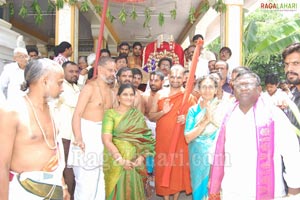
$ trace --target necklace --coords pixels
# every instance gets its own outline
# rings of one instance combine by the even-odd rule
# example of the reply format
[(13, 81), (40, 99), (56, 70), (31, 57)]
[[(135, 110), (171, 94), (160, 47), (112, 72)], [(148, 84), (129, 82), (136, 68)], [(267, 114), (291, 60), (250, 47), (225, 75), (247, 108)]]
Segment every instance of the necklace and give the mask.
[(42, 133), (44, 139), (48, 147), (52, 150), (56, 149), (57, 147), (56, 133), (53, 120), (51, 116), (51, 118), (53, 133), (54, 137), (53, 135), (54, 141), (54, 146), (51, 146), (49, 143), (45, 133), (38, 118), (37, 114), (34, 108), (33, 104), (27, 95), (25, 95), (26, 100), (28, 101), (32, 110), (36, 121)]

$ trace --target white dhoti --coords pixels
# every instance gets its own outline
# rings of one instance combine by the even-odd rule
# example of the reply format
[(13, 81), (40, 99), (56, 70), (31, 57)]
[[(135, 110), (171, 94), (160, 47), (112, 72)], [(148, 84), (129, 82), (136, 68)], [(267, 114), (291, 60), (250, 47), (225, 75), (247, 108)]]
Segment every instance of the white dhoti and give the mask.
[(70, 146), (68, 161), (68, 166), (74, 167), (73, 168), (76, 184), (74, 196), (75, 200), (105, 200), (105, 189), (103, 169), (103, 145), (101, 137), (102, 122), (93, 122), (85, 119), (81, 119), (81, 132), (83, 140), (85, 144), (85, 150), (83, 153), (80, 148), (72, 144)]
[(156, 136), (156, 122), (153, 122), (146, 118), (145, 119), (146, 123), (149, 129), (151, 129), (153, 138), (157, 137)]
[[(55, 200), (63, 199), (62, 186), (62, 173), (52, 172), (32, 171), (34, 172), (24, 172), (20, 174), (10, 172), (14, 175), (12, 179), (9, 184), (9, 200), (28, 200), (57, 199)], [(49, 184), (48, 190), (43, 189), (43, 184)], [(36, 193), (33, 191), (39, 191)]]

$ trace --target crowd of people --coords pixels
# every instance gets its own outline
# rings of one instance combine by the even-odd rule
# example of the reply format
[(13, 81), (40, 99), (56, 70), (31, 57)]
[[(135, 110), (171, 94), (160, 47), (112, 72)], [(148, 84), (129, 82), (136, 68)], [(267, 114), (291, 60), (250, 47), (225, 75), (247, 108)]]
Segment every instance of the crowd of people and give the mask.
[[(190, 73), (193, 55), (199, 44), (197, 40), (203, 40), (202, 35), (195, 35), (192, 44), (184, 50), (184, 64), (179, 63), (182, 57), (177, 56), (175, 61), (167, 54), (158, 60), (152, 59), (153, 63), (150, 67), (144, 68), (142, 43), (136, 42), (131, 46), (125, 41), (118, 46), (118, 55), (112, 57), (108, 49), (102, 49), (98, 63), (95, 64), (96, 54), (92, 53), (88, 56), (79, 56), (78, 63), (68, 60), (73, 52), (71, 44), (65, 41), (56, 47), (54, 59), (41, 58), (36, 49), (15, 48), (14, 53), (14, 62), (6, 65), (0, 77), (0, 199), (7, 200), (63, 199), (88, 200), (137, 200), (150, 199), (152, 194), (146, 191), (153, 186), (156, 194), (165, 200), (180, 199), (180, 192), (191, 194), (194, 200), (215, 199), (234, 200), (262, 199), (266, 200), (293, 196), (300, 199), (300, 43), (291, 44), (283, 50), (282, 55), (286, 80), (280, 82), (276, 74), (268, 74), (265, 78), (265, 92), (262, 88), (260, 77), (248, 67), (238, 66), (229, 68), (228, 59), (233, 55), (229, 47), (221, 47), (219, 55), (213, 54), (204, 62), (203, 56), (199, 57), (195, 75)], [(195, 78), (191, 94), (187, 93), (187, 83), (191, 77)]]

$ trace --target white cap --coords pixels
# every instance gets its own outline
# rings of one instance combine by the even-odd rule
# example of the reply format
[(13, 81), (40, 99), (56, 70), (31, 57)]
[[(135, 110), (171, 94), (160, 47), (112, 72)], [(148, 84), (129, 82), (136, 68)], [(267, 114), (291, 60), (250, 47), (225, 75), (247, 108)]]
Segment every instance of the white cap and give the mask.
[(88, 65), (91, 65), (95, 62), (96, 58), (96, 54), (94, 53), (92, 53), (87, 57), (87, 61)]
[(26, 49), (21, 47), (16, 47), (14, 50), (14, 55), (16, 55), (18, 53), (22, 53), (28, 55), (28, 53)]

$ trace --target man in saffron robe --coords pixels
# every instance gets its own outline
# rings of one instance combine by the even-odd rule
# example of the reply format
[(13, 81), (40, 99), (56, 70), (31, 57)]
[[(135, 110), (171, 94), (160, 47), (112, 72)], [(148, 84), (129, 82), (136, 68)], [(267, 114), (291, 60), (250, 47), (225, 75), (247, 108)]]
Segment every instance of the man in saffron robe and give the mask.
[[(174, 195), (174, 200), (177, 200), (181, 191), (185, 191), (187, 194), (191, 193), (191, 188), (188, 153), (188, 146), (184, 137), (184, 133), (185, 115), (178, 115), (178, 111), (182, 105), (184, 94), (183, 84), (184, 68), (180, 65), (175, 65), (171, 68), (171, 72), (169, 77), (170, 83), (170, 89), (161, 91), (153, 101), (153, 105), (149, 113), (149, 119), (152, 121), (156, 121), (156, 144), (155, 151), (156, 149), (155, 164), (155, 180), (156, 194), (164, 196), (164, 199), (169, 199), (169, 195)], [(178, 138), (175, 152), (170, 152), (170, 147), (176, 124), (180, 124), (180, 133), (179, 140)], [(167, 166), (171, 166), (171, 172), (169, 177), (169, 186), (165, 186), (163, 183), (163, 176), (165, 175)], [(168, 156), (173, 153), (171, 162), (168, 162)], [(195, 102), (192, 98), (188, 103), (192, 106)], [(183, 113), (187, 114), (187, 108)]]
[[(288, 188), (288, 195), (295, 195), (300, 193), (300, 175), (299, 171), (300, 165), (300, 157), (299, 146), (296, 135), (293, 128), (284, 113), (270, 102), (260, 96), (261, 91), (260, 80), (256, 74), (250, 71), (242, 71), (236, 77), (233, 84), (235, 97), (238, 100), (226, 115), (221, 126), (219, 135), (216, 146), (213, 165), (211, 171), (210, 185), (209, 187), (210, 199), (221, 199), (226, 200), (241, 199), (245, 200), (252, 199), (260, 200), (281, 198), (286, 195), (284, 180), (286, 181)], [(282, 160), (285, 167), (284, 172), (282, 166)], [(221, 191), (221, 197), (217, 194)]]

